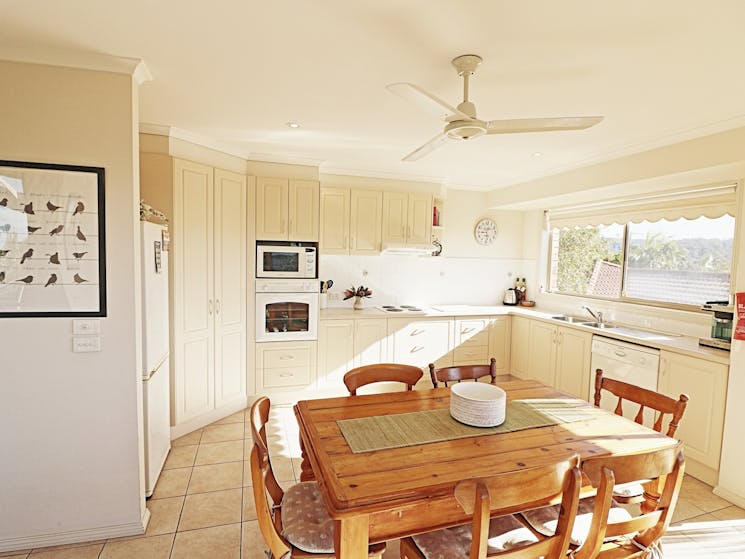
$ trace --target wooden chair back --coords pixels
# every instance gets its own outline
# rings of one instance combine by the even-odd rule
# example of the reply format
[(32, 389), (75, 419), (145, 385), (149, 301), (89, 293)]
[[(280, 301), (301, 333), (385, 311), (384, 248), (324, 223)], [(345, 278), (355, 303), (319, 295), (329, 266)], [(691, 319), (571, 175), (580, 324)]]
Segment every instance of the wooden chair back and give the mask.
[(253, 497), (260, 531), (271, 552), (273, 557), (282, 557), (291, 551), (291, 545), (281, 534), (281, 516), (279, 512), (284, 492), (275, 478), (270, 462), (266, 433), (266, 426), (269, 418), (270, 400), (264, 396), (255, 401), (250, 410), (250, 422), (252, 431), (253, 445), (250, 457), (250, 463)]
[(379, 382), (393, 381), (404, 383), (408, 390), (412, 390), (414, 385), (420, 380), (423, 375), (423, 371), (418, 367), (409, 365), (388, 363), (383, 363), (359, 367), (349, 371), (343, 376), (343, 381), (349, 392), (352, 396), (356, 395), (356, 391), (361, 387), (372, 383)]
[[(680, 443), (674, 447), (642, 454), (588, 459), (582, 463), (582, 470), (586, 477), (597, 490), (591, 525), (587, 540), (574, 554), (574, 559), (588, 559), (597, 557), (605, 538), (611, 538), (633, 533), (637, 533), (634, 539), (643, 549), (656, 544), (668, 528), (680, 490), (684, 471), (684, 461)], [(614, 484), (631, 482), (639, 479), (664, 479), (663, 487), (655, 508), (631, 519), (618, 522), (609, 522), (608, 517), (613, 498)], [(618, 556), (609, 551), (613, 557)]]
[(438, 383), (442, 382), (447, 387), (449, 382), (460, 382), (463, 380), (477, 380), (486, 376), (490, 376), (492, 385), (496, 378), (496, 359), (491, 357), (489, 365), (466, 365), (445, 367), (436, 369), (434, 364), (430, 363), (429, 366), (430, 377), (434, 388), (438, 388)]
[(651, 390), (646, 389), (624, 382), (604, 377), (602, 369), (597, 369), (595, 380), (594, 405), (599, 408), (601, 397), (601, 390), (606, 390), (618, 398), (614, 412), (618, 415), (623, 415), (623, 400), (639, 405), (638, 411), (633, 421), (643, 425), (644, 411), (647, 408), (657, 412), (655, 421), (651, 427), (658, 432), (663, 433), (663, 419), (666, 414), (671, 416), (665, 435), (673, 438), (685, 411), (689, 397), (685, 394), (681, 394), (677, 400)]
[[(547, 559), (557, 559), (565, 557), (570, 543), (570, 537), (577, 511), (581, 481), (581, 474), (578, 466), (579, 458), (575, 455), (563, 461), (500, 474), (487, 478), (476, 478), (459, 482), (455, 488), (455, 498), (467, 513), (473, 515), (472, 526), (472, 545), (469, 559), (484, 559), (488, 557), (515, 559), (530, 559), (541, 556)], [(561, 499), (561, 506), (555, 535), (525, 546), (491, 555), (487, 554), (491, 510), (512, 509), (516, 512), (540, 506)]]

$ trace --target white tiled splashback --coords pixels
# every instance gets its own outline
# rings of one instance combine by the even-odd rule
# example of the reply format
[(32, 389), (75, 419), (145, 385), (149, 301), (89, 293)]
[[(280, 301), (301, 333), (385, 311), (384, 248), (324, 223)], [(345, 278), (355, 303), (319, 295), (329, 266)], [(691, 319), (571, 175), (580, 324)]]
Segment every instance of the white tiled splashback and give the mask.
[[(405, 255), (355, 256), (326, 255), (319, 258), (319, 280), (333, 279), (334, 284), (330, 293), (343, 293), (347, 287), (363, 285), (373, 290), (373, 296), (365, 301), (365, 306), (408, 304), (423, 305), (450, 304), (492, 305), (501, 303), (505, 289), (513, 285), (515, 275), (522, 277), (525, 261), (518, 259), (454, 258), (442, 257), (422, 257)], [(338, 307), (351, 306), (352, 301), (338, 301), (328, 300), (328, 307)]]

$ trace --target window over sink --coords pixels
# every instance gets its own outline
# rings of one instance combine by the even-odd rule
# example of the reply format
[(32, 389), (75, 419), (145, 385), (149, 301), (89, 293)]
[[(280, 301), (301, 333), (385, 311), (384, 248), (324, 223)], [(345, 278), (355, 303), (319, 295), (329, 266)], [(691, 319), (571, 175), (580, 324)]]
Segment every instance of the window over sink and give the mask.
[(642, 302), (668, 306), (684, 306), (699, 307), (708, 301), (728, 301), (731, 293), (731, 275), (735, 226), (734, 187), (720, 188), (714, 192), (708, 191), (703, 196), (672, 198), (666, 203), (658, 199), (627, 205), (620, 204), (614, 210), (608, 207), (561, 213), (555, 219), (552, 211), (549, 223), (549, 292), (632, 302)]

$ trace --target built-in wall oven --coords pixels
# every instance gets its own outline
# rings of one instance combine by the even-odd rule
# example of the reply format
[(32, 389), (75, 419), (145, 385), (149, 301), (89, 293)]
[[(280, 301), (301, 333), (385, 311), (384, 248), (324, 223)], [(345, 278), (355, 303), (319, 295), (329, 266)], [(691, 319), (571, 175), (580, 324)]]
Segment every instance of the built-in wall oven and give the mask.
[(317, 248), (315, 243), (266, 241), (257, 241), (256, 278), (317, 278)]
[(317, 332), (319, 305), (319, 285), (317, 280), (278, 279), (264, 279), (258, 278), (256, 282), (256, 342), (309, 340), (317, 340)]

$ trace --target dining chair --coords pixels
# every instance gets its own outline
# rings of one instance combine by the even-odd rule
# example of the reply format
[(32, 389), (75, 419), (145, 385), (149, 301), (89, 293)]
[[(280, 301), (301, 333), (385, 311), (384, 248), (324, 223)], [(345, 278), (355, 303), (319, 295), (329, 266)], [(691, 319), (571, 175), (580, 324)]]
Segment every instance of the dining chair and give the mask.
[[(681, 443), (673, 447), (646, 453), (587, 459), (581, 465), (583, 475), (597, 491), (596, 496), (581, 500), (571, 537), (573, 559), (644, 557), (660, 557), (660, 539), (669, 526), (682, 483), (684, 467)], [(643, 478), (664, 479), (662, 492), (651, 511), (634, 516), (616, 503), (613, 493), (614, 484), (627, 482)], [(559, 513), (558, 507), (552, 506), (525, 512), (521, 514), (538, 533), (548, 536), (552, 535)]]
[(382, 363), (363, 366), (348, 371), (343, 377), (343, 381), (348, 390), (350, 395), (354, 396), (359, 388), (366, 385), (378, 382), (400, 382), (405, 384), (408, 390), (412, 390), (414, 385), (420, 380), (423, 375), (422, 369), (418, 367), (410, 365), (387, 363)]
[[(530, 559), (541, 556), (547, 559), (557, 559), (565, 556), (569, 547), (569, 540), (578, 506), (581, 476), (578, 464), (579, 460), (576, 455), (560, 462), (546, 464), (499, 474), (489, 477), (464, 480), (457, 483), (454, 490), (454, 496), (458, 504), (472, 519), (472, 524), (449, 528), (404, 538), (400, 542), (400, 559), (425, 559), (431, 557), (481, 559), (496, 557), (503, 559)], [(506, 515), (490, 518), (492, 510), (519, 509), (559, 499), (561, 503), (556, 530), (551, 537), (539, 539), (514, 515)]]
[[(674, 437), (680, 422), (684, 414), (689, 398), (686, 394), (681, 394), (677, 400), (657, 392), (603, 376), (603, 369), (597, 369), (595, 379), (594, 405), (599, 408), (603, 390), (608, 392), (617, 398), (616, 405), (614, 411), (617, 415), (623, 415), (623, 402), (639, 406), (634, 421), (640, 424), (644, 424), (645, 409), (652, 410), (656, 417), (652, 425), (648, 425), (656, 431), (662, 433), (664, 429), (664, 418), (667, 414), (670, 418), (665, 434), (670, 437)], [(643, 502), (644, 489), (640, 483), (632, 482), (627, 484), (619, 485), (615, 488), (615, 498), (620, 503), (639, 503)]]
[[(269, 418), (270, 400), (262, 396), (251, 406), (250, 415), (253, 443), (250, 458), (250, 468), (254, 501), (259, 528), (273, 558), (291, 557), (297, 558), (334, 559), (334, 522), (327, 512), (317, 483), (313, 481), (297, 483), (285, 490), (279, 485), (273, 472), (267, 444), (266, 427)], [(380, 559), (385, 551), (385, 542), (369, 546), (369, 558)]]
[(449, 382), (460, 382), (463, 380), (476, 380), (490, 375), (492, 385), (495, 381), (496, 377), (496, 359), (491, 357), (489, 365), (465, 365), (444, 367), (436, 369), (434, 364), (430, 363), (429, 366), (430, 377), (434, 388), (437, 388), (440, 381), (447, 387)]

